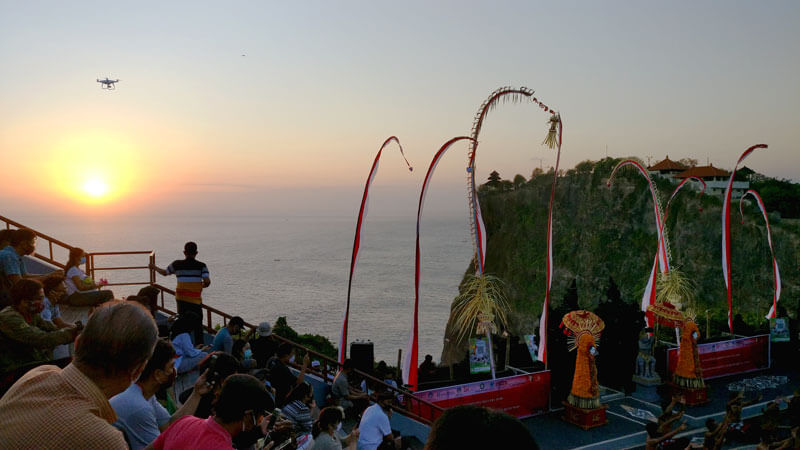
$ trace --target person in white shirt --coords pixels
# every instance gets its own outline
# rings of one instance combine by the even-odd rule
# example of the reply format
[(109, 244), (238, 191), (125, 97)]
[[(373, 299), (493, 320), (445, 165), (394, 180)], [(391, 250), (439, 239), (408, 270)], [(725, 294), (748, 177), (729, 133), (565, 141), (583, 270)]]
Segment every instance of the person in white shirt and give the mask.
[(389, 420), (392, 413), (391, 406), (394, 396), (391, 392), (382, 392), (378, 394), (376, 403), (366, 409), (363, 414), (358, 428), (360, 431), (357, 446), (357, 450), (377, 450), (382, 443), (387, 442), (394, 446), (393, 448), (399, 448), (397, 440), (394, 439)]
[(114, 299), (114, 294), (109, 290), (100, 290), (98, 284), (79, 268), (80, 264), (86, 264), (85, 251), (78, 247), (70, 249), (69, 258), (66, 265), (66, 277), (67, 297), (65, 303), (75, 306), (95, 306), (99, 304)]

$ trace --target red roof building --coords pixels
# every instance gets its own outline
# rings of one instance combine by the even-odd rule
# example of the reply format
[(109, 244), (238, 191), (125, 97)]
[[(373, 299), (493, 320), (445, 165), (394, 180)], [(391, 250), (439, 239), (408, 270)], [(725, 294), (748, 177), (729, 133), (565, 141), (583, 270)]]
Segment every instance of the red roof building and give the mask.
[(669, 159), (668, 154), (665, 159), (652, 166), (648, 167), (649, 172), (658, 172), (663, 175), (666, 174), (680, 172), (684, 171), (688, 168), (680, 163)]
[(706, 166), (695, 166), (674, 175), (675, 178), (683, 179), (690, 177), (696, 177), (707, 181), (711, 180), (716, 181), (727, 181), (730, 174), (730, 172), (717, 168), (712, 165)]

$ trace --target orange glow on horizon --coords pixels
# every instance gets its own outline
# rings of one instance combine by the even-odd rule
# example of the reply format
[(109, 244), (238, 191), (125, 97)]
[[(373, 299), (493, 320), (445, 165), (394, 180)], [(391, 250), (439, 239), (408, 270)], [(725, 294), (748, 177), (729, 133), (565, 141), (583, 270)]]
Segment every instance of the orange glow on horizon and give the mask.
[(48, 149), (47, 176), (50, 181), (46, 186), (56, 195), (72, 201), (88, 205), (109, 204), (120, 200), (134, 193), (134, 182), (139, 176), (141, 164), (134, 146), (126, 137), (100, 132), (91, 131), (68, 136), (58, 141)]

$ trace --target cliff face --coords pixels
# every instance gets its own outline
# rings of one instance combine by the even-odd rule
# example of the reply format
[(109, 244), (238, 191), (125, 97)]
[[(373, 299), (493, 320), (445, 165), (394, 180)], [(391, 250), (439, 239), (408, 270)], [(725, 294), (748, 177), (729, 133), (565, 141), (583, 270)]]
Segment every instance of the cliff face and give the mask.
[[(625, 302), (639, 304), (655, 256), (657, 237), (651, 196), (643, 177), (632, 170), (622, 169), (611, 187), (606, 186), (607, 178), (618, 160), (608, 158), (594, 164), (582, 164), (559, 177), (556, 191), (553, 222), (554, 275), (551, 292), (551, 311), (560, 307), (569, 285), (576, 279), (580, 308), (592, 310), (605, 300), (610, 276), (615, 281)], [(513, 190), (502, 192), (482, 187), (479, 197), (487, 230), (486, 272), (503, 279), (511, 308), (509, 330), (513, 335), (532, 334), (537, 328), (544, 297), (546, 258), (546, 220), (552, 177), (551, 173), (539, 175)], [(666, 225), (671, 251), (671, 265), (681, 270), (696, 286), (696, 309), (702, 326), (706, 309), (711, 319), (712, 334), (726, 329), (727, 299), (721, 268), (721, 196), (702, 195), (687, 186), (673, 199)], [(732, 299), (734, 314), (740, 313), (749, 324), (759, 325), (770, 307), (773, 294), (773, 272), (764, 221), (756, 205), (745, 206), (745, 224), (740, 223), (737, 198), (731, 207)], [(791, 311), (797, 310), (800, 279), (798, 271), (800, 232), (798, 221), (771, 217), (772, 238), (782, 278), (781, 305)], [(462, 359), (467, 344), (455, 341), (448, 324), (442, 358), (444, 364)], [(657, 180), (663, 205), (675, 186), (665, 180)], [(471, 263), (466, 272), (473, 271)]]

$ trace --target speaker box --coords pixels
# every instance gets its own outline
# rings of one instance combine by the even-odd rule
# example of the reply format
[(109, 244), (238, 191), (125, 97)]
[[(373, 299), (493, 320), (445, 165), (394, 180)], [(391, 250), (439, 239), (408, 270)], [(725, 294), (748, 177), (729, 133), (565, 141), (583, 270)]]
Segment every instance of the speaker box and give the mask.
[(370, 341), (355, 340), (357, 341), (352, 342), (350, 348), (350, 359), (353, 361), (355, 369), (372, 374), (374, 366), (374, 344)]

